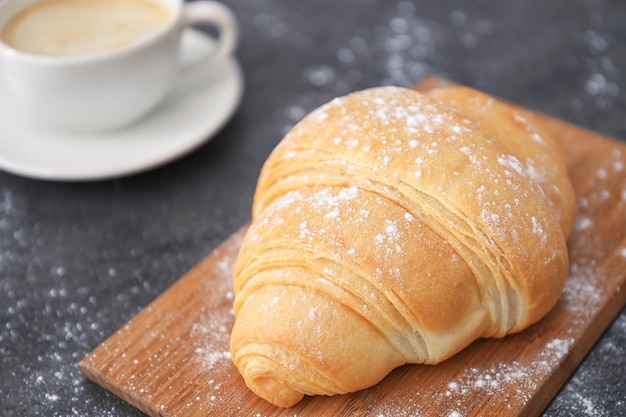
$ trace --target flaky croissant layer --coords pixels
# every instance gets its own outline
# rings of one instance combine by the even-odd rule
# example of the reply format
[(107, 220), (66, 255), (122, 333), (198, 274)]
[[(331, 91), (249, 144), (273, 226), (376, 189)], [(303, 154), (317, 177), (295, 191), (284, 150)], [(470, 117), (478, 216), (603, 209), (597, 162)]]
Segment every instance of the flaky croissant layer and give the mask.
[(352, 392), (374, 385), (396, 367), (406, 363), (436, 364), (460, 351), (479, 337), (500, 337), (524, 329), (544, 316), (556, 303), (568, 272), (567, 239), (575, 213), (574, 194), (557, 143), (541, 126), (532, 125), (524, 113), (475, 90), (452, 86), (423, 94), (403, 88), (383, 87), (366, 90), (336, 99), (312, 112), (287, 134), (267, 160), (260, 175), (253, 205), (253, 218), (236, 261), (234, 278), (236, 319), (231, 336), (231, 356), (249, 388), (276, 406), (289, 407), (307, 395), (332, 395)]

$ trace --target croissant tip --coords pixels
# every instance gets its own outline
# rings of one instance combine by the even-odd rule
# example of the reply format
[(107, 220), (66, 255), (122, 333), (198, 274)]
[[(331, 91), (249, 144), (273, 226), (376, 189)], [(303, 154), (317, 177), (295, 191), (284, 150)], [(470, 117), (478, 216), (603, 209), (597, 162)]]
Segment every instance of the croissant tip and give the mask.
[(292, 389), (273, 378), (269, 377), (257, 377), (246, 382), (249, 388), (259, 396), (272, 404), (282, 408), (288, 408), (298, 403), (304, 396), (304, 394), (298, 391)]

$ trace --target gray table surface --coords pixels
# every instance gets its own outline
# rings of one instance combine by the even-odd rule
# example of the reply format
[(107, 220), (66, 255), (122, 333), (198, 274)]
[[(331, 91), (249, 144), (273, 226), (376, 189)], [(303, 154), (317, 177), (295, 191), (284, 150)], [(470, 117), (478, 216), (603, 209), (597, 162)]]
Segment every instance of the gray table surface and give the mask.
[[(381, 0), (227, 0), (239, 19), (243, 38), (237, 56), (245, 72), (246, 88), (241, 108), (214, 139), (194, 153), (159, 169), (125, 178), (94, 182), (56, 182), (28, 179), (0, 172), (0, 416), (140, 416), (140, 412), (84, 378), (77, 366), (77, 362), (142, 309), (249, 219), (256, 178), (265, 158), (289, 128), (307, 112), (335, 96), (368, 87), (386, 84), (409, 86), (425, 74), (437, 74), (626, 141), (626, 0), (385, 1)], [(622, 311), (545, 411), (544, 416), (626, 416), (626, 311)]]

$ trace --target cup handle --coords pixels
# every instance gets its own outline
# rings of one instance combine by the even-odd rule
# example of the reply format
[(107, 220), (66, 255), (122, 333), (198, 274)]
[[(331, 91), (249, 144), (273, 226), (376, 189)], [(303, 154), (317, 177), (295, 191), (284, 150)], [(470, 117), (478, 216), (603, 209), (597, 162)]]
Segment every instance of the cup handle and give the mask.
[(219, 33), (215, 51), (209, 57), (209, 62), (214, 62), (225, 58), (233, 53), (238, 43), (239, 33), (236, 18), (228, 7), (216, 1), (207, 0), (203, 0), (184, 4), (181, 21), (182, 27), (200, 23), (207, 23), (213, 25), (218, 29)]

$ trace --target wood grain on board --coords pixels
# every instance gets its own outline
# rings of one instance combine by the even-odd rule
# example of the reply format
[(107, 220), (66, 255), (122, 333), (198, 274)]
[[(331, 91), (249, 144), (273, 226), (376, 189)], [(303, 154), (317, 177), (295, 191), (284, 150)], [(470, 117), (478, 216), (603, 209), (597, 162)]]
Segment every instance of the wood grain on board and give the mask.
[[(457, 355), (438, 365), (408, 365), (396, 369), (376, 386), (353, 394), (331, 397), (310, 397), (290, 409), (276, 408), (250, 392), (229, 359), (229, 335), (234, 318), (232, 312), (232, 268), (245, 229), (245, 225), (159, 297), (80, 362), (80, 367), (88, 378), (151, 416), (394, 416), (538, 416), (626, 303), (626, 145), (545, 115), (533, 115), (545, 121), (563, 146), (568, 167), (578, 199), (578, 212), (569, 243), (571, 268), (566, 286), (556, 307), (541, 321), (523, 332), (500, 339), (479, 340)], [(428, 78), (415, 88), (425, 91), (445, 82), (436, 78)]]

